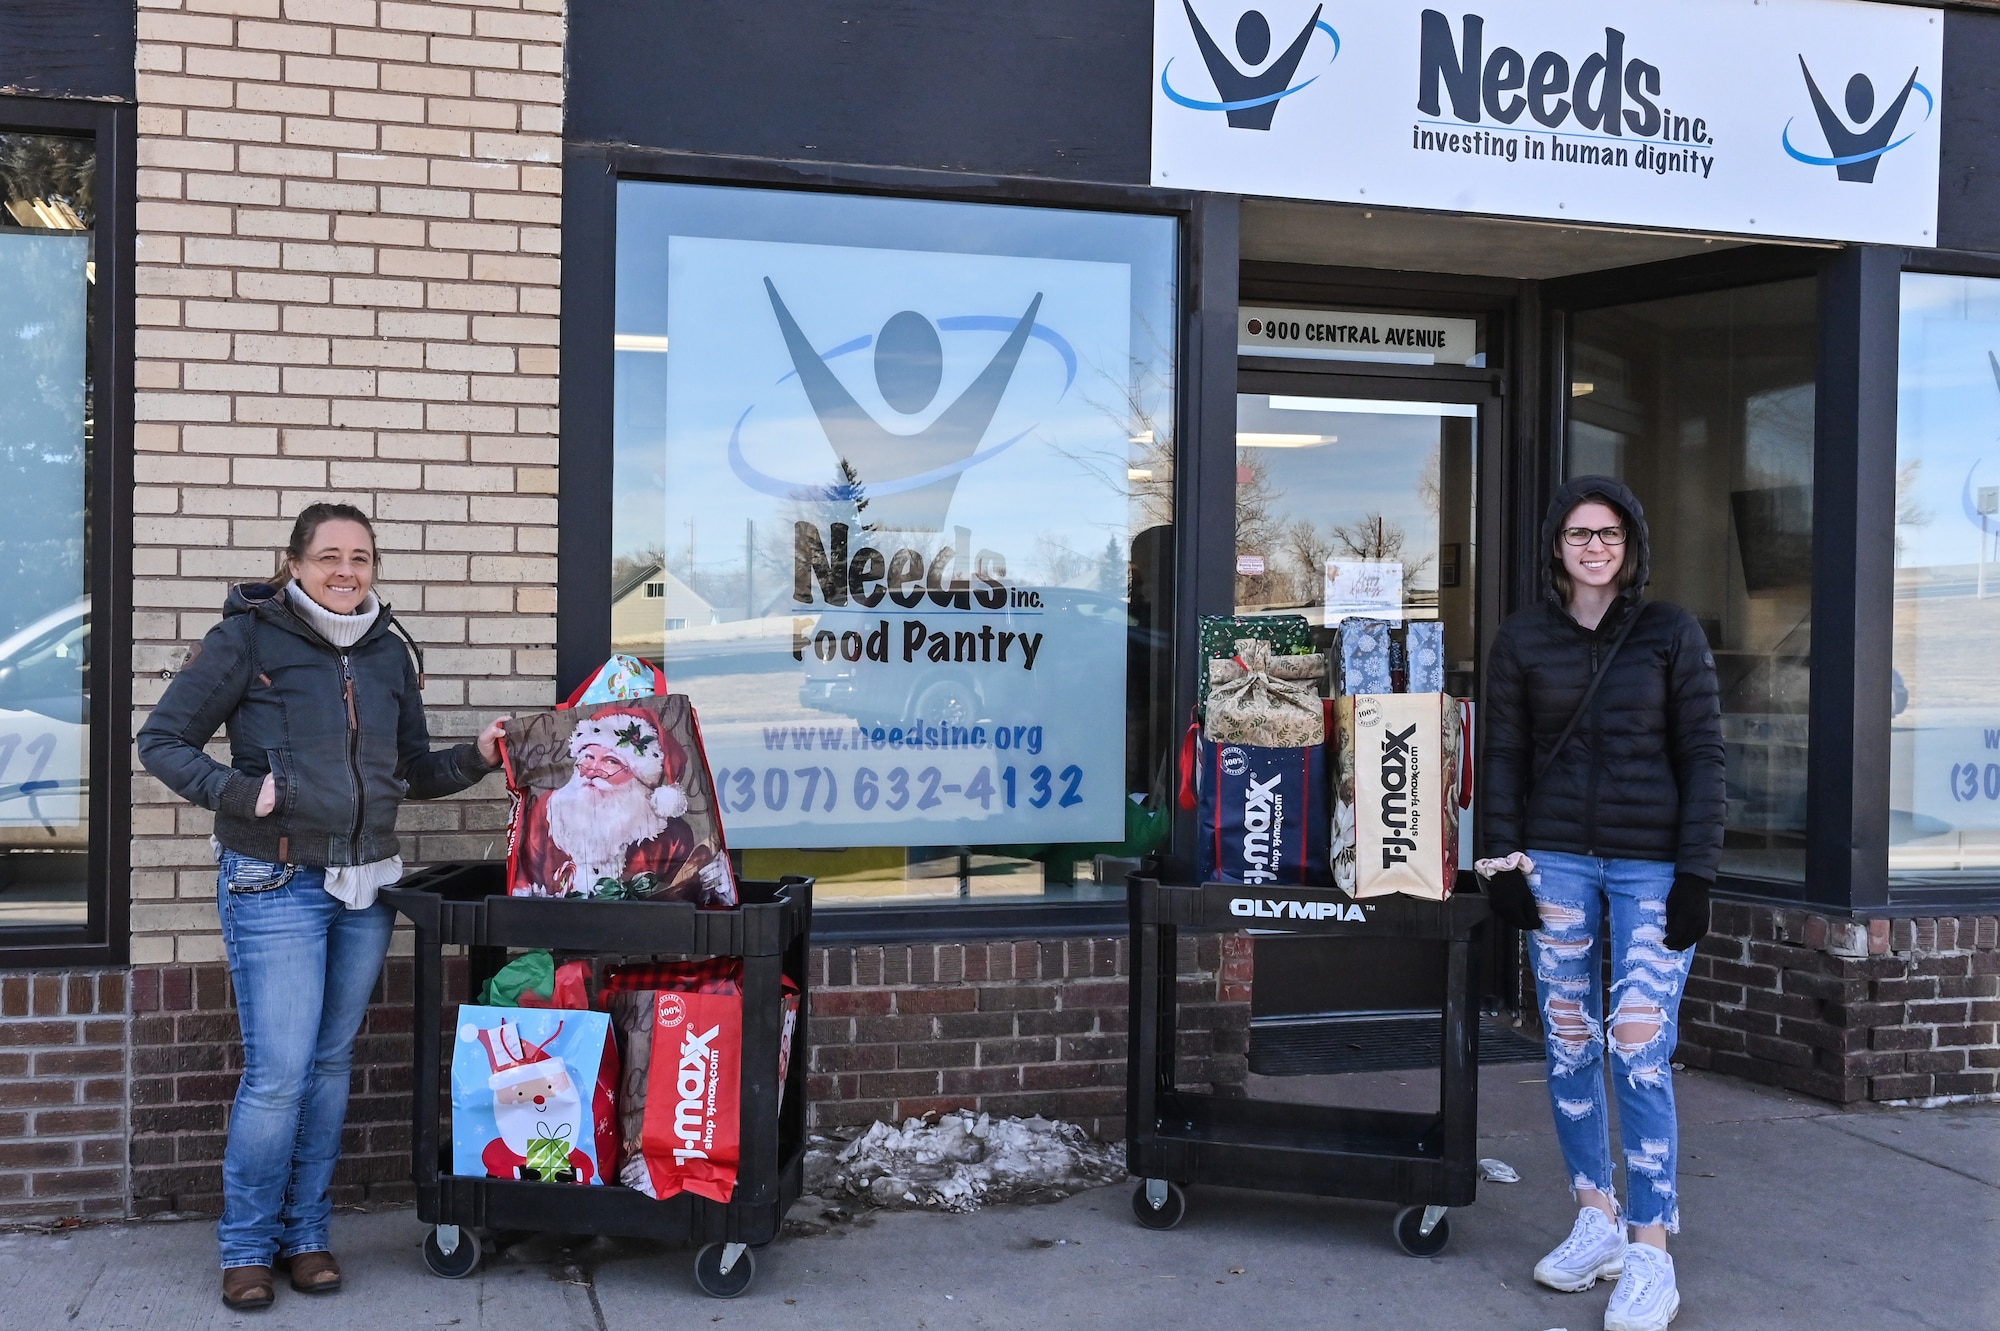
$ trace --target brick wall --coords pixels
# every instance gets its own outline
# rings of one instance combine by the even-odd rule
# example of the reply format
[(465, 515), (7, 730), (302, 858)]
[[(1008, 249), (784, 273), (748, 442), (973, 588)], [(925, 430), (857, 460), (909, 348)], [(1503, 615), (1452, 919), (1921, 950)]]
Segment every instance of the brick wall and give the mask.
[[(814, 1120), (820, 1126), (856, 1125), (963, 1107), (1004, 1115), (1038, 1113), (1075, 1122), (1096, 1136), (1115, 1139), (1124, 1135), (1129, 973), (1126, 938), (1111, 938), (823, 949), (813, 952), (810, 1078)], [(1186, 1087), (1241, 1087), (1246, 1079), (1251, 953), (1247, 934), (1183, 936), (1179, 960), (1181, 1040), (1176, 1075)]]
[(115, 969), (0, 975), (0, 1220), (49, 1218), (58, 1215), (117, 1216), (127, 1213), (127, 974)]
[(1843, 1103), (1992, 1094), (2000, 1090), (2000, 923), (1995, 917), (1847, 921), (1800, 910), (1717, 902), (1712, 933), (1698, 949), (1682, 1010), (1680, 1060)]
[[(219, 1212), (227, 1114), (242, 1068), (240, 1034), (226, 965), (211, 963), (140, 968), (133, 972), (131, 1034), (130, 1213)], [(411, 1031), (414, 970), (410, 957), (391, 957), (386, 966), (357, 1040), (343, 1150), (331, 1193), (336, 1204), (410, 1200), (410, 1098), (413, 1049)], [(447, 994), (463, 992), (463, 959), (447, 961)]]
[[(553, 701), (562, 0), (141, 0), (138, 16), (140, 109), (137, 302), (134, 660), (139, 721), (187, 650), (214, 622), (229, 583), (268, 575), (297, 509), (321, 497), (353, 501), (378, 522), (384, 597), (427, 650), (427, 701), (435, 737), (468, 737), (494, 712)], [(187, 806), (142, 773), (134, 788), (132, 958), (141, 965), (219, 960), (206, 812)], [(493, 855), (506, 819), (496, 777), (467, 798), (404, 807), (412, 859)]]

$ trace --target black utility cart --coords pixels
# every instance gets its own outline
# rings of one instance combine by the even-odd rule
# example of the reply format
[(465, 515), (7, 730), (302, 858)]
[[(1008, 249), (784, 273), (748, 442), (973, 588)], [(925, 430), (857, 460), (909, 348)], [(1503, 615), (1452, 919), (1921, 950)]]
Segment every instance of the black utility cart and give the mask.
[[(461, 1279), (479, 1268), (482, 1237), (534, 1231), (649, 1238), (701, 1246), (694, 1262), (696, 1282), (707, 1294), (725, 1299), (745, 1292), (755, 1275), (752, 1251), (771, 1242), (802, 1189), (806, 1133), (806, 960), (810, 943), (812, 880), (740, 883), (742, 905), (732, 910), (700, 910), (686, 903), (570, 900), (505, 896), (504, 864), (481, 862), (435, 867), (381, 894), (416, 926), (412, 1167), (419, 1217), (435, 1227), (423, 1247), (427, 1264), (437, 1276)], [(733, 1199), (725, 1205), (685, 1193), (657, 1201), (622, 1185), (586, 1186), (453, 1175), (443, 1087), (444, 946), (468, 946), (470, 996), (506, 962), (508, 948), (539, 948), (622, 957), (742, 957), (741, 1160)], [(781, 975), (801, 986), (794, 1050), (781, 1100), (777, 1076), (782, 1019)]]
[[(1460, 893), (1441, 903), (1393, 895), (1358, 901), (1337, 890), (1233, 885), (1165, 886), (1148, 877), (1129, 878), (1131, 1002), (1127, 1135), (1128, 1170), (1140, 1180), (1132, 1201), (1139, 1223), (1162, 1230), (1178, 1224), (1185, 1212), (1184, 1186), (1198, 1183), (1395, 1203), (1394, 1238), (1412, 1256), (1432, 1256), (1448, 1242), (1447, 1208), (1467, 1206), (1475, 1198), (1478, 1016), (1474, 999), (1473, 942), (1488, 917), (1487, 900), (1477, 892)], [(1177, 1037), (1177, 939), (1180, 931), (1227, 932), (1246, 928), (1344, 937), (1431, 941), (1442, 944), (1446, 984), (1442, 1017), (1440, 1110), (1434, 1113), (1307, 1105), (1184, 1092), (1174, 1084)]]

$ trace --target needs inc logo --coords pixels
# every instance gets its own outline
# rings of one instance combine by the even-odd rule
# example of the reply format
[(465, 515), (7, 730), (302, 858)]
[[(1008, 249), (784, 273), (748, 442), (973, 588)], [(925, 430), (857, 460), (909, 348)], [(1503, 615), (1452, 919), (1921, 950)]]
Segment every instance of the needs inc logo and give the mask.
[[(1884, 155), (1910, 141), (1936, 110), (1932, 93), (1918, 81), (1919, 69), (1913, 69), (1892, 102), (1877, 116), (1875, 83), (1864, 73), (1856, 72), (1848, 80), (1843, 97), (1845, 118), (1826, 99), (1802, 54), (1798, 63), (1827, 148), (1827, 156), (1804, 151), (1794, 143), (1790, 134), (1797, 117), (1787, 121), (1781, 133), (1781, 143), (1788, 156), (1808, 165), (1834, 168), (1840, 181), (1855, 183), (1873, 183), (1879, 161)], [(1924, 119), (1896, 138), (1910, 105), (1912, 91), (1924, 98)]]
[[(746, 456), (741, 437), (758, 404), (744, 407), (729, 435), (728, 460), (738, 479), (758, 492), (801, 502), (867, 503), (870, 521), (881, 529), (910, 532), (941, 531), (961, 474), (1012, 447), (1035, 431), (1033, 424), (991, 444), (985, 441), (1031, 341), (1041, 342), (1061, 360), (1064, 378), (1047, 406), (1063, 398), (1076, 379), (1079, 357), (1066, 337), (1036, 320), (1045, 295), (1035, 291), (1020, 314), (963, 313), (933, 318), (907, 308), (891, 315), (876, 332), (852, 337), (819, 351), (769, 276), (762, 284), (792, 366), (772, 387), (797, 379), (825, 438), (838, 459), (838, 475), (827, 483), (787, 479), (759, 469)], [(946, 337), (1002, 332), (1004, 340), (953, 399), (937, 407), (947, 368)], [(899, 429), (877, 418), (833, 368), (843, 357), (872, 349), (874, 387)], [(929, 414), (928, 423), (908, 428)]]
[[(1272, 59), (1272, 33), (1269, 19), (1257, 8), (1246, 9), (1238, 18), (1233, 35), (1235, 58), (1223, 51), (1188, 0), (1182, 0), (1186, 19), (1216, 92), (1217, 101), (1190, 95), (1172, 85), (1173, 59), (1169, 59), (1160, 76), (1161, 91), (1173, 103), (1199, 112), (1224, 113), (1231, 128), (1269, 131), (1279, 102), (1310, 87), (1338, 57), (1341, 43), (1338, 32), (1320, 17), (1324, 6), (1317, 7), (1282, 52)], [(1293, 82), (1317, 35), (1323, 35), (1330, 44), (1324, 64), (1304, 80)]]

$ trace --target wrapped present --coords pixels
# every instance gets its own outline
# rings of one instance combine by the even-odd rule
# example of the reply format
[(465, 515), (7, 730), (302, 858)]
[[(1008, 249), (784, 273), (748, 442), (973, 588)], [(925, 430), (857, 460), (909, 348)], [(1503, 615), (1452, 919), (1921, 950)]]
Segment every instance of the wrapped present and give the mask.
[(1334, 883), (1357, 898), (1398, 893), (1442, 901), (1452, 890), (1457, 873), (1460, 812), (1472, 799), (1466, 704), (1441, 693), (1344, 696), (1333, 703), (1336, 732), (1331, 854)]
[(1364, 694), (1386, 694), (1394, 692), (1392, 661), (1393, 639), (1392, 626), (1385, 621), (1351, 617), (1340, 624), (1335, 633), (1333, 691), (1336, 696)]
[[(1274, 676), (1270, 645), (1262, 640), (1246, 639), (1236, 642), (1232, 664), (1239, 668), (1235, 676), (1213, 686), (1203, 727), (1206, 738), (1218, 744), (1244, 744), (1275, 748), (1318, 746), (1325, 741), (1325, 713), (1315, 687)], [(1321, 658), (1293, 658), (1317, 661)]]
[(1333, 691), (1334, 696), (1401, 693), (1442, 693), (1445, 687), (1443, 625), (1438, 621), (1409, 621), (1398, 625), (1374, 619), (1348, 618), (1335, 629)]
[[(1315, 652), (1310, 622), (1301, 614), (1261, 616), (1202, 616), (1200, 628), (1200, 650), (1203, 661), (1227, 660), (1236, 655), (1236, 643), (1248, 639), (1257, 639), (1269, 643), (1273, 657), (1305, 656)], [(1205, 671), (1198, 678), (1198, 705), (1205, 707), (1211, 686), (1209, 674)]]
[(1444, 626), (1439, 620), (1410, 621), (1404, 626), (1406, 682), (1400, 691), (1412, 694), (1443, 693), (1445, 689), (1444, 645)]
[(616, 1062), (606, 1013), (568, 1009), (529, 1009), (466, 1004), (460, 1007), (451, 1068), (453, 1173), (516, 1180), (601, 1185), (606, 1148), (615, 1141), (613, 1090)]

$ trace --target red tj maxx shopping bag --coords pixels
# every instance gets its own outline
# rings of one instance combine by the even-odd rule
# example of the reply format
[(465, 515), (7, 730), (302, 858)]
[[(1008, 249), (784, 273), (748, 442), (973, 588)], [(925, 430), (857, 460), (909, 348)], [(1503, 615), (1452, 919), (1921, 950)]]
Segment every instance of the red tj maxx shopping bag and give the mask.
[(626, 1041), (625, 1090), (621, 1105), (622, 1181), (649, 1196), (664, 1198), (684, 1191), (726, 1204), (733, 1193), (740, 1161), (740, 1107), (742, 1008), (739, 958), (715, 958), (700, 962), (647, 964), (614, 969), (608, 978), (606, 1000)]

